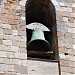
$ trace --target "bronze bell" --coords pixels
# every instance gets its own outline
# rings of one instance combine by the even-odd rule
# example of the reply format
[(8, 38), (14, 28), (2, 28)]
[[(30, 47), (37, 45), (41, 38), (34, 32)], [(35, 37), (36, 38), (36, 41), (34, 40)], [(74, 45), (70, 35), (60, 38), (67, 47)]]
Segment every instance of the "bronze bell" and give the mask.
[(40, 50), (45, 51), (50, 49), (50, 45), (48, 41), (46, 39), (45, 41), (44, 32), (40, 29), (35, 29), (37, 30), (33, 30), (31, 40), (29, 41), (27, 46), (28, 50), (33, 50), (42, 51)]

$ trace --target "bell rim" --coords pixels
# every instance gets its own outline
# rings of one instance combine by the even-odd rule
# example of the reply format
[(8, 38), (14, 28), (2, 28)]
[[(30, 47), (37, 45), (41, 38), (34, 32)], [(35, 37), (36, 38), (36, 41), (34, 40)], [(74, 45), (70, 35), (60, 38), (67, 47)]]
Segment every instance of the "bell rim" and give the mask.
[(28, 42), (27, 47), (31, 46), (30, 45), (30, 43), (34, 42), (39, 41), (46, 43), (47, 48), (48, 46), (48, 52), (50, 49), (50, 45), (48, 41), (40, 39), (34, 39), (36, 40), (32, 40)]

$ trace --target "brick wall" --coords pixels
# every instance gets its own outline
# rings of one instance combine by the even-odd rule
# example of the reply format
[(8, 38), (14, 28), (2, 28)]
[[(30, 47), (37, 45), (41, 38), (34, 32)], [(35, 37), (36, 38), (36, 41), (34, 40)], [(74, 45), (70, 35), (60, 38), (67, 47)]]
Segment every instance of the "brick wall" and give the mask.
[(26, 42), (25, 23), (25, 3), (21, 1), (20, 2), (17, 0), (0, 0), (0, 75), (26, 75), (27, 73), (27, 59), (26, 61), (27, 57), (26, 44)]
[(57, 20), (57, 27), (58, 33), (57, 31), (58, 35), (58, 39), (59, 53), (60, 60), (61, 70), (62, 75), (68, 75), (75, 74), (75, 0), (52, 0), (56, 8)]
[[(27, 73), (27, 59), (26, 61), (27, 57), (26, 44), (26, 40), (25, 25), (25, 1), (27, 0), (20, 0), (22, 1), (14, 0), (0, 0), (0, 75), (26, 75)], [(75, 70), (74, 72), (75, 66), (75, 0), (52, 0), (52, 1), (54, 4), (56, 8), (57, 19), (58, 41), (59, 47), (59, 51), (61, 70), (62, 75), (68, 75), (75, 74)]]

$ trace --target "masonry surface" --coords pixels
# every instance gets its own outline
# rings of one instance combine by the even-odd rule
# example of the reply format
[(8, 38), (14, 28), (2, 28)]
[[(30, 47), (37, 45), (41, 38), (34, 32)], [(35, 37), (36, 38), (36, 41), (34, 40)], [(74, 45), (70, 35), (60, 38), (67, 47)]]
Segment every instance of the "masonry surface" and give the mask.
[[(26, 41), (26, 28), (25, 23), (26, 25), (25, 20), (25, 4), (26, 0), (20, 0), (22, 1), (14, 0), (0, 0), (0, 75), (28, 75), (27, 72), (28, 74), (27, 65), (27, 58)], [(60, 61), (61, 73), (63, 75), (74, 75), (75, 73), (75, 0), (52, 0), (52, 1), (54, 4), (56, 8), (57, 25), (58, 40), (59, 52)]]

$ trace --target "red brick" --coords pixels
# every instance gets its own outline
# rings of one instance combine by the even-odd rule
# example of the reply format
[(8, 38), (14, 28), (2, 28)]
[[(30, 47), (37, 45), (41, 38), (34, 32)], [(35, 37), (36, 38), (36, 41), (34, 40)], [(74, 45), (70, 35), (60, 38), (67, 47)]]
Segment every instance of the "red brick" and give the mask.
[(4, 14), (8, 14), (9, 13), (9, 9), (2, 9), (1, 13), (2, 12)]
[(10, 10), (8, 14), (11, 15), (15, 15), (16, 14), (16, 10)]
[(65, 35), (61, 32), (57, 32), (58, 37), (61, 37)]
[(69, 22), (74, 23), (74, 18), (69, 18), (69, 20), (68, 18)]
[(68, 50), (64, 47), (60, 47), (59, 50), (61, 52), (66, 53)]
[(9, 19), (12, 19), (13, 17), (13, 15), (7, 15), (8, 20)]
[(65, 66), (69, 66), (69, 61), (65, 60), (60, 60), (60, 65)]
[(8, 23), (8, 19), (4, 18), (1, 18), (2, 22), (2, 23), (7, 24)]
[(4, 8), (6, 9), (8, 9), (12, 6), (8, 3), (5, 3)]
[(61, 16), (67, 17), (70, 16), (70, 12), (63, 11), (62, 13), (61, 11)]
[(14, 19), (19, 20), (20, 18), (20, 16), (14, 16)]
[(13, 25), (17, 25), (19, 22), (19, 20), (11, 19), (9, 19), (9, 24)]
[(20, 19), (20, 16), (8, 15), (7, 16), (8, 19), (13, 19), (17, 20)]
[(17, 9), (17, 5), (15, 4), (11, 4), (11, 8), (15, 10)]

